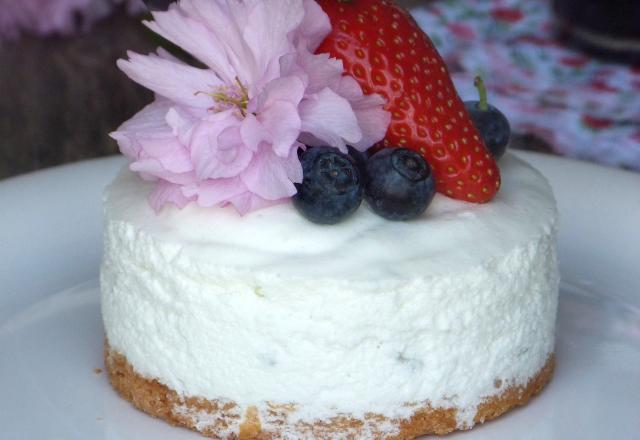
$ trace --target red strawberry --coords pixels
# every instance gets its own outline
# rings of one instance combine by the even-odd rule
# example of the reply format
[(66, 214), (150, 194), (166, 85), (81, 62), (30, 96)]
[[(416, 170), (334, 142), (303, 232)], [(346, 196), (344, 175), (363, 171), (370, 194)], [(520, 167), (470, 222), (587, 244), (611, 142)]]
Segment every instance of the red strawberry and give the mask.
[(494, 159), (486, 149), (463, 104), (456, 92), (445, 65), (431, 41), (408, 13), (388, 0), (317, 0), (332, 21), (332, 31), (316, 52), (327, 52), (343, 61), (345, 68), (361, 85), (365, 93), (378, 93), (387, 98), (387, 108), (393, 117), (382, 145), (405, 147), (421, 153), (434, 170), (438, 191), (453, 198), (482, 203), (491, 200), (500, 187), (499, 169)]

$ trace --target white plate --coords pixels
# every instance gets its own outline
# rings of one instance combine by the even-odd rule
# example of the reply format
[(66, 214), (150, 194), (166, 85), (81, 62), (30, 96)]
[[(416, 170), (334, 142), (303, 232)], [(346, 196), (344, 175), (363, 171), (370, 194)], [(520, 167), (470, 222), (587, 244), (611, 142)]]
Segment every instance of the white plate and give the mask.
[[(199, 439), (199, 435), (162, 423), (137, 411), (116, 396), (107, 383), (104, 373), (96, 374), (93, 369), (102, 367), (101, 353), (103, 333), (98, 304), (97, 276), (101, 247), (101, 190), (124, 162), (122, 158), (109, 158), (66, 166), (0, 182), (0, 439), (25, 439)], [(555, 189), (561, 212), (560, 256), (563, 279), (558, 327), (556, 376), (548, 388), (527, 406), (470, 432), (451, 435), (447, 439), (640, 439), (640, 214), (640, 176), (619, 171), (553, 157), (519, 153), (547, 174)]]

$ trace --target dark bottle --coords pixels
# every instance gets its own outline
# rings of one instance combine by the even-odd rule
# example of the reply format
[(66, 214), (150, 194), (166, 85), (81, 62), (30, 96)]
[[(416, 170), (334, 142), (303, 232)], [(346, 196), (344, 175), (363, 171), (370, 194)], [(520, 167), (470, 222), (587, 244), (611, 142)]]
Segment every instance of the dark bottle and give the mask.
[(167, 10), (169, 6), (173, 1), (174, 0), (143, 0), (145, 4), (150, 11), (162, 11)]
[(640, 0), (553, 0), (553, 6), (562, 34), (579, 47), (595, 55), (614, 60), (624, 62), (636, 63), (640, 62)]

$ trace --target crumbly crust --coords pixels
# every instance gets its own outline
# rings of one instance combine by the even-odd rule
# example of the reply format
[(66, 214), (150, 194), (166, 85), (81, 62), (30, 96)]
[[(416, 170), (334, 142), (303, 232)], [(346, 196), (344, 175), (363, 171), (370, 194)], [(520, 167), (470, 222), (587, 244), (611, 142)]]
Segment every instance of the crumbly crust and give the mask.
[[(104, 357), (110, 383), (119, 394), (139, 409), (155, 417), (161, 418), (173, 425), (185, 427), (199, 432), (207, 437), (234, 440), (283, 440), (289, 438), (331, 440), (337, 438), (353, 440), (360, 439), (383, 440), (407, 440), (428, 434), (443, 435), (458, 429), (455, 408), (433, 408), (428, 405), (421, 405), (409, 419), (392, 420), (380, 414), (367, 414), (364, 419), (342, 416), (309, 424), (302, 422), (292, 424), (287, 422), (288, 414), (294, 410), (294, 406), (287, 404), (271, 404), (268, 412), (269, 428), (265, 427), (256, 407), (250, 406), (242, 415), (234, 402), (211, 400), (195, 397), (182, 398), (174, 391), (155, 380), (146, 378), (138, 374), (123, 355), (110, 348), (109, 343), (105, 341)], [(488, 398), (478, 406), (474, 423), (484, 423), (518, 406), (524, 405), (535, 395), (540, 392), (551, 379), (554, 370), (555, 360), (552, 354), (542, 369), (523, 386), (511, 386), (499, 394)], [(378, 427), (392, 425), (398, 428), (390, 435)], [(206, 414), (207, 423), (201, 424), (192, 414)]]

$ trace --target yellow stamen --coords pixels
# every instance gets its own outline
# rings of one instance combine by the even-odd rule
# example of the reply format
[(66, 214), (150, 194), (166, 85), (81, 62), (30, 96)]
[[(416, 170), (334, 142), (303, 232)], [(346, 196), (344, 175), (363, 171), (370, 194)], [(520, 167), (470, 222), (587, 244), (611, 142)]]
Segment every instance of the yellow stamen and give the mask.
[(220, 91), (218, 92), (207, 92), (199, 91), (195, 93), (195, 95), (204, 94), (213, 98), (216, 103), (228, 105), (238, 108), (242, 116), (246, 116), (246, 112), (249, 100), (247, 88), (242, 84), (238, 77), (234, 77), (240, 91), (239, 97), (235, 97), (229, 92)]

